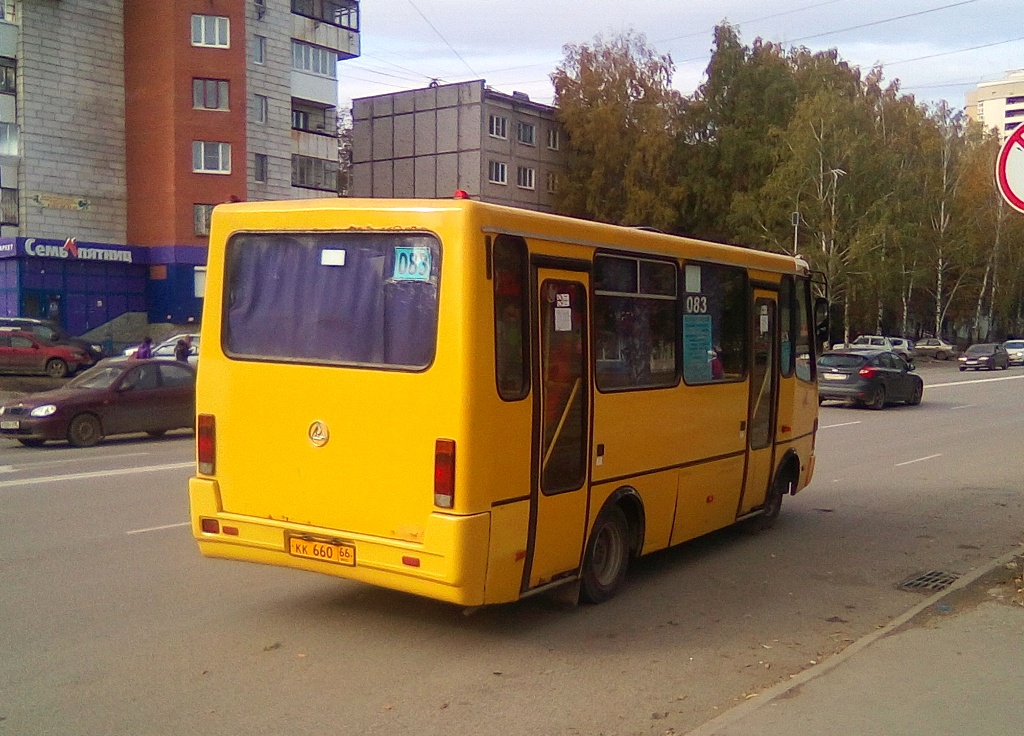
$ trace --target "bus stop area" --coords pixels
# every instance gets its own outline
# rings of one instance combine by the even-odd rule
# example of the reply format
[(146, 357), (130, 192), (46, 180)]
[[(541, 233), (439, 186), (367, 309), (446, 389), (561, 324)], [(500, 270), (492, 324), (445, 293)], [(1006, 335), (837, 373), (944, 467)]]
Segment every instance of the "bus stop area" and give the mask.
[(838, 655), (813, 665), (784, 682), (747, 700), (691, 732), (687, 736), (820, 736), (858, 734), (884, 734), (888, 736), (985, 734), (989, 736), (1017, 735), (1024, 729), (1024, 598), (1021, 587), (1023, 547), (988, 564), (926, 599), (905, 614), (854, 643)]

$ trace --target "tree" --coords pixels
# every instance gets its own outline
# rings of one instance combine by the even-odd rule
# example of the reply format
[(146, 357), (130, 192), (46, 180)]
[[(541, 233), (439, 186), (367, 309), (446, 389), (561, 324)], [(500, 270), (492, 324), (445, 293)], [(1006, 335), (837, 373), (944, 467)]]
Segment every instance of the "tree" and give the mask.
[(606, 41), (599, 35), (592, 44), (566, 45), (564, 61), (551, 76), (559, 119), (568, 136), (567, 169), (555, 188), (556, 209), (566, 214), (624, 225), (645, 225), (668, 230), (673, 229), (685, 187), (680, 176), (675, 141), (675, 131), (682, 97), (670, 86), (674, 67), (670, 57), (659, 55), (649, 48), (643, 35), (628, 32)]

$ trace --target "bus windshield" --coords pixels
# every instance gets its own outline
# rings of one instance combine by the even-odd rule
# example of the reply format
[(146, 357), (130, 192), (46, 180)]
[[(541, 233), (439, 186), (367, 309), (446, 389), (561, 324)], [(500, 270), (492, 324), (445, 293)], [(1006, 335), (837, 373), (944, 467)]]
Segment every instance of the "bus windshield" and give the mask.
[(420, 233), (380, 233), (334, 232), (330, 233), (247, 234), (235, 236), (228, 244), (225, 277), (224, 348), (234, 358), (422, 370), (433, 361), (437, 333), (440, 248), (435, 237)]

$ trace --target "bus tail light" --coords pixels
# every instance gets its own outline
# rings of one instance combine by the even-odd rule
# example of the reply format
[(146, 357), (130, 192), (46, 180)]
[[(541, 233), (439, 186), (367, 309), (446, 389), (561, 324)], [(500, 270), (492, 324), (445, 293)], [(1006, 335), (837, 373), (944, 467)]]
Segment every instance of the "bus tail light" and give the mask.
[(455, 440), (443, 439), (437, 439), (435, 443), (434, 488), (434, 505), (443, 508), (452, 508), (454, 504), (455, 472)]
[(197, 460), (198, 472), (207, 475), (213, 475), (215, 471), (216, 440), (215, 435), (215, 419), (213, 415), (205, 414), (198, 414), (197, 421), (196, 437), (197, 441)]

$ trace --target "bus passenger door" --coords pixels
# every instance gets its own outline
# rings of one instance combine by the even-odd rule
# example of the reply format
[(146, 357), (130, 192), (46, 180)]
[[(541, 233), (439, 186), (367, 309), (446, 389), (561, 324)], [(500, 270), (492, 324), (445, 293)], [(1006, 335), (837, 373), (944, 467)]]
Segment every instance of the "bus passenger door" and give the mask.
[(778, 386), (778, 372), (776, 346), (777, 320), (777, 295), (771, 292), (755, 290), (753, 296), (753, 308), (751, 330), (752, 361), (750, 375), (747, 440), (747, 463), (743, 493), (738, 511), (741, 516), (764, 503), (772, 475), (774, 459), (774, 443)]
[(587, 298), (590, 280), (586, 273), (539, 267), (534, 268), (535, 315), (534, 402), (531, 507), (527, 563), (524, 570), (523, 592), (577, 571), (581, 563), (586, 527), (590, 424), (589, 355)]

